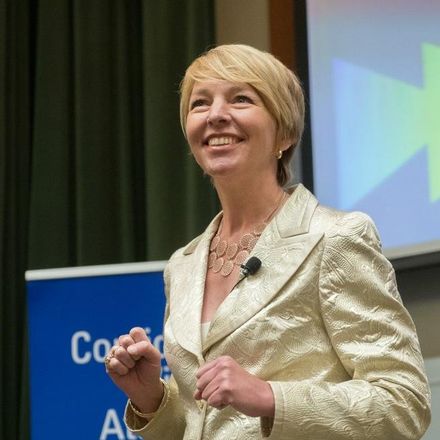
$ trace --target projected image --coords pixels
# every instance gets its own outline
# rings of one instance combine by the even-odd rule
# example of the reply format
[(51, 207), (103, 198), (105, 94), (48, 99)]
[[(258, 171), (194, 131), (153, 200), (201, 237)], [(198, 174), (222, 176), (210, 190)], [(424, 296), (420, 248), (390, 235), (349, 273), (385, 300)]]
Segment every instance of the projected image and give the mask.
[(330, 2), (323, 0), (309, 0), (308, 9), (309, 56), (314, 174), (315, 192), (321, 202), (345, 210), (361, 210), (371, 215), (378, 226), (386, 253), (392, 257), (440, 249), (440, 25), (440, 3), (436, 1), (414, 2), (410, 0), (381, 1), (337, 0)]

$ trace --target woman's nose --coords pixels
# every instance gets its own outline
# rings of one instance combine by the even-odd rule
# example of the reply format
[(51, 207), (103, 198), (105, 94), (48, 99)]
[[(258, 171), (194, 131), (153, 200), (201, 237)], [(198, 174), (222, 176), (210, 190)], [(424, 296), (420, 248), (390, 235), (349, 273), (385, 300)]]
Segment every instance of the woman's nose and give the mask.
[(219, 102), (213, 102), (209, 110), (207, 118), (207, 123), (213, 125), (226, 123), (230, 120), (230, 116), (227, 105), (224, 101)]

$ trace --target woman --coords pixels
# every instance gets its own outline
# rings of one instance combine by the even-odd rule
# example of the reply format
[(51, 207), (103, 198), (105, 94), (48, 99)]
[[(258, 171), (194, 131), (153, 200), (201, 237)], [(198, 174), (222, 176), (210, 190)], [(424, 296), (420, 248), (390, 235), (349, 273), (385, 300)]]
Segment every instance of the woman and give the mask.
[[(210, 176), (220, 199), (222, 212), (215, 217), (204, 233), (172, 256), (165, 271), (167, 303), (164, 330), (166, 359), (174, 375), (168, 384), (160, 380), (160, 353), (154, 348), (140, 327), (121, 337), (106, 359), (107, 370), (113, 381), (130, 397), (125, 414), (128, 427), (146, 439), (320, 439), (385, 439), (420, 438), (430, 421), (429, 392), (414, 326), (399, 297), (392, 267), (382, 255), (375, 227), (366, 214), (339, 212), (319, 205), (314, 196), (301, 185), (289, 187), (291, 157), (303, 131), (304, 103), (301, 87), (295, 75), (271, 55), (243, 45), (224, 45), (211, 50), (194, 61), (185, 74), (181, 87), (181, 122), (194, 158), (206, 174)], [(251, 255), (259, 258), (262, 267), (246, 278), (239, 268)]]

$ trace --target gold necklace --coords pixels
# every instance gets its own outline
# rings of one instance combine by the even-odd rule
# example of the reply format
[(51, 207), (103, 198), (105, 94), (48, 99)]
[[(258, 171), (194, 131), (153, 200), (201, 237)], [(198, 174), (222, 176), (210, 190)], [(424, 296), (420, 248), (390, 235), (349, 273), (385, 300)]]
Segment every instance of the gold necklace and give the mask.
[(210, 253), (208, 259), (208, 268), (215, 273), (219, 273), (225, 277), (229, 276), (232, 272), (235, 266), (241, 266), (248, 258), (251, 252), (268, 223), (278, 210), (287, 194), (283, 191), (282, 195), (275, 207), (269, 214), (265, 221), (256, 225), (253, 230), (242, 235), (237, 242), (230, 242), (221, 238), (221, 234), (223, 225), (223, 218), (221, 221), (216, 234), (212, 240), (210, 246)]

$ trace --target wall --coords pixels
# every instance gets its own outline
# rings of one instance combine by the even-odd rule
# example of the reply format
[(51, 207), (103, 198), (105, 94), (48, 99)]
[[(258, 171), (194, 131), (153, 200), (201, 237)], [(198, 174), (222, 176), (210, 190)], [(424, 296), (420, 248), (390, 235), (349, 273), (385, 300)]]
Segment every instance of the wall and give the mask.
[(268, 0), (215, 0), (216, 27), (216, 38), (217, 44), (241, 43), (251, 45), (261, 50), (270, 51), (269, 24), (269, 7)]
[(412, 316), (417, 328), (424, 356), (428, 358), (436, 357), (440, 356), (439, 330), (440, 328), (440, 265), (435, 265), (397, 271), (397, 277), (401, 294), (405, 304)]

